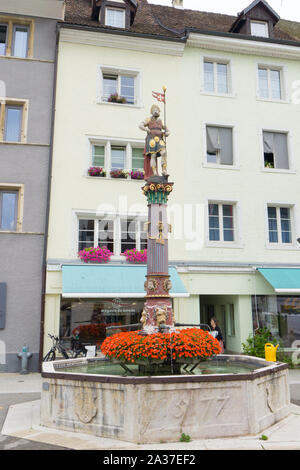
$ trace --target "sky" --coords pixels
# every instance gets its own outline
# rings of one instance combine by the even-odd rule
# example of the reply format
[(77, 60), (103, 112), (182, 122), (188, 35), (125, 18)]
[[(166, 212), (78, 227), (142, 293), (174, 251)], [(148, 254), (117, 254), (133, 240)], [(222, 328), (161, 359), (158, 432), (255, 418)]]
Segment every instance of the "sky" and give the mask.
[[(183, 0), (184, 8), (205, 11), (235, 15), (252, 3), (252, 0)], [(279, 15), (283, 19), (291, 20), (300, 22), (300, 0), (267, 0), (270, 5)], [(149, 3), (158, 4), (168, 6), (172, 6), (172, 0), (148, 0)]]

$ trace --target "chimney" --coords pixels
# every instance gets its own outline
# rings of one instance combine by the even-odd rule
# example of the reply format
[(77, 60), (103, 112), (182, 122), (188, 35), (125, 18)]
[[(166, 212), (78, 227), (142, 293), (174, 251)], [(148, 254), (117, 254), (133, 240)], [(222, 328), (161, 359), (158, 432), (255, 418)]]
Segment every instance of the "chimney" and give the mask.
[(183, 9), (183, 0), (172, 0), (172, 6), (176, 8)]

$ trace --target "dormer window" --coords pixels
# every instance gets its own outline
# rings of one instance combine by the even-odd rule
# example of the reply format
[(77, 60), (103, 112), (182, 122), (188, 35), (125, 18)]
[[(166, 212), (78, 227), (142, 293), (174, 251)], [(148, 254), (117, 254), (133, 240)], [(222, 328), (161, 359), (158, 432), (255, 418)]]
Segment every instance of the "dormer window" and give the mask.
[(124, 9), (120, 9), (108, 7), (106, 8), (105, 17), (105, 25), (108, 26), (119, 28), (125, 28), (125, 11)]
[(269, 29), (268, 24), (267, 22), (257, 21), (251, 21), (251, 34), (252, 36), (265, 37), (269, 37)]

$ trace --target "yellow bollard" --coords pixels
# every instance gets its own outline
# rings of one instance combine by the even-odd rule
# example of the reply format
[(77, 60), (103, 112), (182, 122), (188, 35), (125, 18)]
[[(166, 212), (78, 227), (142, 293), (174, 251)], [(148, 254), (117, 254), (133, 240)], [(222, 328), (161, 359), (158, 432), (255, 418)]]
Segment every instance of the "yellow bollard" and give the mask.
[(278, 343), (275, 347), (274, 345), (270, 343), (266, 343), (265, 346), (265, 359), (270, 362), (276, 362), (276, 353), (279, 345)]

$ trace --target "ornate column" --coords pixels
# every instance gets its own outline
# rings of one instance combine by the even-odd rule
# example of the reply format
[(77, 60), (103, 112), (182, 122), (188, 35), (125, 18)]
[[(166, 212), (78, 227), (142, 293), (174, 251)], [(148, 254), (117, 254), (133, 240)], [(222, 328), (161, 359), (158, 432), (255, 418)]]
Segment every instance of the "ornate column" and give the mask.
[(168, 196), (172, 192), (174, 183), (168, 183), (168, 176), (151, 176), (147, 181), (142, 190), (147, 199), (148, 205), (148, 213), (147, 232), (148, 236), (147, 257), (147, 272), (145, 284), (146, 300), (142, 317), (143, 328), (142, 333), (146, 334), (150, 334), (156, 331), (169, 331), (174, 328), (174, 317), (170, 295), (171, 283), (168, 268), (168, 234), (171, 230), (167, 220), (167, 210)]

